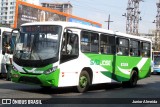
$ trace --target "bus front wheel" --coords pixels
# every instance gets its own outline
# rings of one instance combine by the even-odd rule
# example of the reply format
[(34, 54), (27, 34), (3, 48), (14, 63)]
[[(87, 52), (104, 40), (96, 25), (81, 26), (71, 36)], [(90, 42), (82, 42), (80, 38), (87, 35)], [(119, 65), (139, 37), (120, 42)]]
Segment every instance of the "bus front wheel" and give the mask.
[(136, 87), (138, 79), (138, 74), (134, 69), (132, 72), (132, 75), (129, 81), (122, 82), (123, 87)]
[(91, 80), (90, 82), (90, 77), (88, 72), (85, 70), (83, 70), (80, 75), (79, 79), (79, 83), (77, 87), (77, 91), (81, 93), (82, 93), (86, 92), (89, 87)]

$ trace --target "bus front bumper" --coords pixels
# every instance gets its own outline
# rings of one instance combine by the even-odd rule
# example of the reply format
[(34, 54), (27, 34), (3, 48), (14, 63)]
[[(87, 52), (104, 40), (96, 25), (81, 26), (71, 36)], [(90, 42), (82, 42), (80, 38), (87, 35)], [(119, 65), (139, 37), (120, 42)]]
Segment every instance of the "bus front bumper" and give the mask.
[(12, 73), (11, 78), (12, 82), (21, 83), (29, 84), (33, 84), (43, 86), (49, 86), (58, 87), (59, 73), (61, 71), (57, 70), (49, 74), (37, 74), (39, 75), (35, 74), (31, 74), (21, 73), (17, 71), (14, 71), (12, 68)]

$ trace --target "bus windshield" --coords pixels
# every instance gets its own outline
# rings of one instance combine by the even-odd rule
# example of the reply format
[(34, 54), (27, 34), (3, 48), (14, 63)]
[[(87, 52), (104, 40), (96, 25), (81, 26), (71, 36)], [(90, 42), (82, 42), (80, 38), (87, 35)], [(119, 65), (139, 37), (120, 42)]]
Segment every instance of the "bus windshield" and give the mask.
[(160, 56), (154, 56), (154, 65), (160, 65)]
[(60, 26), (53, 26), (37, 25), (39, 26), (35, 25), (37, 26), (22, 26), (20, 34), (18, 38), (17, 38), (15, 51), (13, 56), (19, 59), (26, 60), (39, 60), (43, 61), (44, 60), (53, 58), (57, 57), (58, 53), (59, 44), (60, 36), (62, 29)]

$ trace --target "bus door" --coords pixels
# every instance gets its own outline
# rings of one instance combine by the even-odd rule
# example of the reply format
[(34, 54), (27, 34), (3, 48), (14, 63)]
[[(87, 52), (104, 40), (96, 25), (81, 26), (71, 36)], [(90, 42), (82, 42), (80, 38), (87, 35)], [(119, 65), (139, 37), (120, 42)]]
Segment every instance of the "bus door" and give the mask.
[(115, 52), (116, 48), (115, 41), (115, 36), (110, 34), (101, 34), (100, 37), (100, 51), (101, 53), (100, 58), (102, 67), (105, 68), (106, 71), (101, 72), (108, 77), (111, 78), (112, 78), (111, 81), (114, 80), (115, 76), (114, 75), (115, 71), (114, 67), (115, 69), (115, 54), (116, 50)]
[(120, 37), (116, 37), (116, 52), (115, 59), (114, 68), (115, 66), (114, 70), (115, 68), (114, 72), (114, 76), (116, 81), (127, 81), (130, 77), (130, 67), (134, 62), (134, 61), (132, 62), (129, 56), (129, 39)]
[[(77, 72), (78, 72), (80, 68), (79, 67), (79, 62), (77, 60), (79, 56), (79, 43), (78, 32), (80, 31), (76, 32), (74, 31), (78, 29), (70, 29), (72, 30), (66, 29), (64, 33), (63, 31), (63, 35), (61, 41), (60, 62), (59, 69), (60, 67), (60, 72), (64, 73), (63, 74), (62, 78), (59, 80), (61, 81), (59, 85), (62, 86), (72, 86), (77, 84), (78, 83), (78, 79), (77, 79), (78, 77)], [(66, 84), (66, 82), (67, 80), (69, 84)]]
[(9, 41), (10, 37), (10, 34), (12, 33), (8, 32), (4, 31), (3, 33), (2, 31), (2, 35), (1, 38), (2, 36), (1, 41), (2, 39), (1, 44), (2, 51), (1, 60), (1, 72), (2, 74), (7, 73), (6, 66), (5, 66), (8, 58), (5, 56), (5, 53), (7, 53), (6, 47), (8, 47), (9, 49), (10, 45)]
[(1, 59), (2, 65), (2, 69), (1, 69), (5, 74), (7, 72), (5, 66), (3, 66), (7, 63), (10, 64), (10, 55), (14, 54), (13, 53), (15, 41), (16, 35), (16, 33), (13, 34), (13, 36), (11, 36), (11, 32), (6, 32), (5, 30), (2, 34), (2, 40), (1, 38), (2, 41), (1, 46), (2, 50), (1, 48), (2, 52)]

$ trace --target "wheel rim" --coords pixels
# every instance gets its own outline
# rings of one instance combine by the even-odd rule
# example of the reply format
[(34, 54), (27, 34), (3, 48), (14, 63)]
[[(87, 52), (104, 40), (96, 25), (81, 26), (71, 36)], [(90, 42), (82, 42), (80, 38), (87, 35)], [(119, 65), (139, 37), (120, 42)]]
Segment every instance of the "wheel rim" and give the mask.
[(80, 79), (80, 86), (81, 88), (85, 88), (87, 85), (87, 77), (85, 76), (81, 76)]

